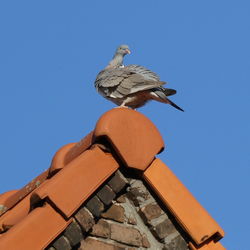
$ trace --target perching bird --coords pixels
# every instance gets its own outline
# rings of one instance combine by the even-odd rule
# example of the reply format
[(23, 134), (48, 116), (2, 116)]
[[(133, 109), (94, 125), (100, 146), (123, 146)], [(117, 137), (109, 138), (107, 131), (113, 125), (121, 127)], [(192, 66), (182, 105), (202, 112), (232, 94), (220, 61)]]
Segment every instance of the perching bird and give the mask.
[(103, 96), (109, 100), (122, 107), (126, 106), (133, 109), (138, 108), (142, 106), (147, 102), (151, 100), (155, 100), (160, 102), (169, 104), (180, 110), (185, 111), (182, 109), (166, 97), (176, 94), (176, 90), (162, 87), (166, 82), (161, 81), (157, 74), (149, 70), (142, 66), (138, 65), (133, 65), (123, 66), (123, 60), (124, 56), (131, 53), (127, 45), (120, 45), (117, 49), (113, 58), (109, 63), (107, 67), (98, 74), (95, 82), (95, 86), (98, 92)]

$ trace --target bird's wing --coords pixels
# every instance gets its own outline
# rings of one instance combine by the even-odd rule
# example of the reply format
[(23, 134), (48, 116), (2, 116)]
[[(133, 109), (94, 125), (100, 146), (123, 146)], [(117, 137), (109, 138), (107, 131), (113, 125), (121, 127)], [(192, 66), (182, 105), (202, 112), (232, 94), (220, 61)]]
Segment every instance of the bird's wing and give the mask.
[(100, 72), (97, 76), (96, 80), (95, 81), (95, 86), (98, 87), (114, 87), (120, 84), (121, 81), (127, 77), (128, 77), (129, 72), (123, 70), (125, 69), (121, 68), (112, 68), (110, 69), (105, 69)]
[(134, 72), (143, 76), (145, 79), (146, 80), (160, 81), (160, 79), (158, 75), (150, 70), (149, 70), (146, 68), (142, 66), (138, 65), (131, 64), (133, 65), (129, 65), (124, 68), (124, 69), (128, 70), (132, 72)]
[(160, 81), (159, 77), (153, 72), (141, 66), (137, 65), (128, 65), (127, 67), (121, 68), (107, 69), (100, 72), (97, 77), (95, 83), (96, 88), (101, 92), (107, 97), (122, 98), (130, 94), (161, 86), (166, 83), (161, 81)]

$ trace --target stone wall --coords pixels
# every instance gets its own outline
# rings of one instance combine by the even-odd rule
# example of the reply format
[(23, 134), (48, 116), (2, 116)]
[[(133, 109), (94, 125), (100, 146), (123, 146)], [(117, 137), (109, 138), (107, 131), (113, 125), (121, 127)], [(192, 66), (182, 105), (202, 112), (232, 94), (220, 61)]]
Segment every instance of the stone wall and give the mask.
[(93, 196), (74, 214), (72, 223), (66, 229), (58, 238), (53, 241), (47, 249), (52, 250), (68, 250), (72, 249), (97, 250), (122, 250), (147, 249), (184, 250), (188, 249), (186, 241), (184, 239), (185, 235), (172, 218), (168, 211), (165, 210), (156, 197), (145, 185), (141, 180), (132, 178), (130, 174), (117, 171)]

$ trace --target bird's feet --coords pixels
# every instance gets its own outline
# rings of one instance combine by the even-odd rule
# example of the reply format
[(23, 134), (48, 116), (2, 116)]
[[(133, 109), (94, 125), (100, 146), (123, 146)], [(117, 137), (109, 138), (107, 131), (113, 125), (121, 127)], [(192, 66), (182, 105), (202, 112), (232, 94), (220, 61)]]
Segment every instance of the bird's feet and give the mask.
[(122, 105), (118, 106), (114, 108), (129, 108), (129, 107)]

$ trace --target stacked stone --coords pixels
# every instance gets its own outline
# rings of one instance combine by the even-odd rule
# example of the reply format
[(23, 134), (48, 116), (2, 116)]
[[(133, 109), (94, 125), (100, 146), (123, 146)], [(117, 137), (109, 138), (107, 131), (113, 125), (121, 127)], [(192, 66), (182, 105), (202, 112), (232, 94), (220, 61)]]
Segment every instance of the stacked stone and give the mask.
[(107, 182), (74, 214), (72, 222), (60, 236), (56, 239), (51, 244), (47, 249), (52, 250), (68, 250), (72, 249), (91, 250), (122, 250), (147, 249), (184, 250), (188, 249), (185, 241), (173, 224), (167, 215), (157, 203), (145, 186), (142, 181), (133, 179), (127, 178), (118, 170), (113, 177)]

